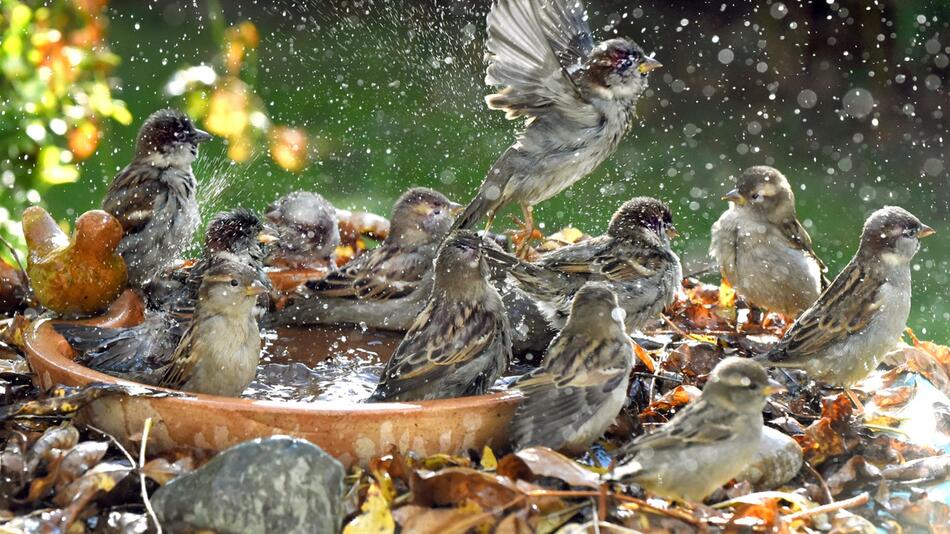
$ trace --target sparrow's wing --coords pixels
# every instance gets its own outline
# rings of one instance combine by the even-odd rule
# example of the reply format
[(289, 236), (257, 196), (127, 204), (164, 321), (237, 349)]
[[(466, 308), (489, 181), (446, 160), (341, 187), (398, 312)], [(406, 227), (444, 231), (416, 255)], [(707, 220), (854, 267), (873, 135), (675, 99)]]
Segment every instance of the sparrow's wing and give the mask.
[(106, 328), (72, 324), (54, 324), (54, 329), (66, 338), (73, 348), (83, 353), (76, 360), (93, 369), (111, 373), (129, 373), (153, 370), (167, 363), (174, 350), (175, 345), (179, 337), (175, 334), (176, 322), (165, 315), (151, 315), (143, 324), (127, 328)]
[(622, 449), (622, 455), (647, 449), (658, 450), (710, 444), (729, 440), (733, 438), (735, 434), (732, 424), (736, 414), (728, 410), (715, 409), (701, 398), (691, 403), (660, 429), (652, 433), (641, 436)]
[(366, 300), (381, 300), (399, 298), (405, 296), (415, 289), (427, 266), (421, 259), (421, 255), (394, 247), (381, 246), (367, 252), (341, 269), (331, 273), (321, 280), (308, 283), (307, 287), (316, 295), (321, 297), (350, 298), (358, 298)]
[[(488, 38), (485, 45), (488, 64), (485, 81), (487, 85), (504, 86), (503, 91), (485, 98), (490, 109), (505, 109), (507, 118), (534, 117), (554, 109), (562, 112), (581, 113), (591, 106), (580, 93), (571, 77), (556, 55), (555, 48), (561, 47), (564, 52), (574, 39), (567, 36), (573, 29), (563, 27), (557, 35), (548, 36), (545, 30), (552, 31), (547, 25), (558, 23), (562, 12), (567, 16), (573, 16), (567, 11), (553, 9), (554, 5), (550, 4), (545, 8), (539, 8), (539, 0), (497, 0), (488, 14), (487, 21)], [(584, 37), (578, 37), (577, 43), (585, 41)]]
[(432, 298), (411, 327), (388, 363), (374, 397), (379, 398), (388, 398), (440, 380), (458, 366), (474, 359), (492, 344), (499, 329), (499, 318), (486, 312), (479, 303), (448, 307), (442, 306), (437, 299)]
[(198, 357), (198, 351), (194, 350), (197, 340), (196, 329), (193, 322), (177, 346), (171, 361), (167, 366), (160, 381), (160, 386), (175, 389), (180, 389), (191, 377), (194, 372)]
[[(816, 254), (814, 251), (811, 238), (796, 216), (782, 223), (779, 227), (781, 233), (788, 241), (792, 247), (803, 251), (817, 263), (822, 273), (826, 273), (828, 268)], [(821, 287), (824, 289), (830, 284), (827, 279), (823, 274)]]
[[(730, 209), (722, 214), (712, 227), (709, 255), (717, 261), (721, 275), (727, 280), (731, 274), (736, 272), (738, 240), (738, 232), (735, 211)], [(734, 284), (737, 280), (729, 280)]]
[[(570, 247), (566, 247), (554, 252), (562, 252), (544, 257), (541, 262), (546, 268), (566, 274), (587, 274), (592, 279), (607, 280), (621, 282), (651, 277), (661, 270), (668, 258), (655, 248), (633, 244), (620, 243), (610, 237), (602, 236)], [(576, 246), (576, 250), (569, 250)]]
[(560, 62), (569, 73), (573, 73), (591, 53), (594, 45), (592, 33), (588, 23), (586, 13), (580, 0), (537, 0), (536, 5), (536, 11), (543, 31)]
[(819, 298), (817, 302), (800, 316), (778, 344), (771, 349), (763, 358), (767, 363), (793, 366), (799, 361), (820, 353), (828, 346), (866, 328), (880, 307), (884, 304), (880, 290), (881, 284), (874, 283), (869, 272), (853, 260)]
[(115, 177), (103, 202), (102, 209), (113, 215), (121, 224), (126, 235), (134, 234), (142, 230), (151, 219), (153, 215), (155, 202), (163, 186), (157, 179), (159, 171), (155, 167), (129, 166), (124, 169)]

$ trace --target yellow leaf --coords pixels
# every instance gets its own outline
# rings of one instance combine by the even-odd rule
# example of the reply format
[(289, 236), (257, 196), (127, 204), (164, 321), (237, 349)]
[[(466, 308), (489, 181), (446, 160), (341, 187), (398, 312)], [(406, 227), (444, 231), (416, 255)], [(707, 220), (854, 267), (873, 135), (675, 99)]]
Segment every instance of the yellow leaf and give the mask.
[(493, 471), (497, 469), (497, 460), (491, 448), (486, 444), (483, 449), (482, 457), (480, 461), (480, 464), (483, 469), (489, 471)]
[(717, 337), (711, 335), (693, 334), (688, 334), (688, 338), (704, 343), (712, 345), (717, 345), (718, 341)]
[(719, 287), (719, 301), (718, 303), (720, 307), (735, 307), (736, 293), (734, 289), (726, 279), (723, 279)]
[(362, 513), (344, 527), (343, 534), (389, 534), (395, 532), (395, 523), (390, 508), (390, 504), (384, 496), (378, 484), (374, 482), (370, 486), (367, 492), (367, 496), (361, 508)]

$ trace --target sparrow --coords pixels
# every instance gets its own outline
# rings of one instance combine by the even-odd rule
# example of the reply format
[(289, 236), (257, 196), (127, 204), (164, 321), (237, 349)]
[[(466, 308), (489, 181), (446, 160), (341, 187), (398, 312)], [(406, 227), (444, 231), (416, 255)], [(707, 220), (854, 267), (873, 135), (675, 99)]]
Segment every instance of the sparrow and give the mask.
[(920, 247), (919, 240), (934, 234), (934, 230), (900, 207), (885, 207), (872, 213), (865, 222), (857, 253), (814, 304), (797, 319), (779, 342), (765, 354), (756, 358), (767, 366), (802, 369), (812, 378), (837, 386), (849, 387), (874, 371), (887, 353), (893, 350), (905, 328), (911, 305), (911, 261)]
[(570, 454), (582, 454), (613, 422), (626, 401), (629, 376), (633, 366), (633, 349), (624, 327), (617, 299), (606, 283), (588, 281), (574, 296), (570, 315), (564, 327), (550, 344), (539, 367), (518, 379), (511, 387), (525, 396), (511, 420), (510, 431), (516, 450), (530, 446), (545, 446)]
[(340, 269), (330, 273), (322, 280), (309, 282), (287, 307), (269, 315), (268, 321), (274, 325), (309, 324), (363, 323), (372, 328), (406, 330), (424, 306), (432, 287), (433, 263), (440, 244), (447, 234), (460, 207), (440, 193), (426, 188), (411, 188), (397, 200), (392, 210), (390, 233), (379, 246), (364, 253)]
[(235, 262), (218, 260), (212, 263), (203, 275), (193, 319), (175, 350), (170, 363), (159, 371), (156, 385), (188, 392), (227, 396), (239, 396), (254, 379), (260, 358), (261, 339), (255, 312), (258, 296), (267, 291), (256, 270), (249, 266)]
[(722, 360), (713, 370), (700, 396), (683, 409), (657, 431), (641, 436), (618, 450), (616, 456), (623, 458), (612, 474), (612, 479), (627, 483), (634, 482), (660, 497), (678, 501), (700, 501), (741, 472), (753, 457), (758, 447), (763, 427), (763, 410), (768, 396), (784, 389), (781, 385), (770, 379), (763, 368), (752, 360), (737, 357), (729, 357)]
[(473, 229), (483, 217), (488, 217), (488, 227), (500, 208), (510, 203), (520, 203), (524, 218), (520, 242), (525, 244), (533, 229), (532, 206), (554, 196), (589, 174), (613, 153), (634, 119), (636, 103), (647, 87), (649, 73), (662, 65), (630, 40), (617, 38), (595, 43), (581, 2), (572, 0), (496, 0), (487, 16), (486, 71), (485, 84), (503, 89), (486, 97), (487, 107), (505, 111), (509, 120), (524, 118), (525, 124), (517, 139), (492, 166), (475, 197), (455, 223), (454, 228)]
[(270, 266), (279, 266), (297, 269), (318, 268), (325, 269), (334, 265), (336, 249), (340, 242), (339, 224), (336, 209), (319, 194), (305, 191), (297, 191), (280, 198), (269, 205), (266, 210), (265, 216), (276, 232), (278, 240), (268, 255), (265, 263)]
[(745, 170), (737, 180), (737, 186), (722, 198), (731, 202), (730, 206), (713, 226), (709, 253), (717, 262), (722, 276), (741, 295), (757, 306), (794, 318), (813, 303), (828, 283), (823, 274), (828, 269), (813, 251), (811, 238), (796, 216), (794, 193), (786, 177), (776, 169), (766, 166), (755, 166)]
[(433, 286), (427, 301), (384, 369), (371, 401), (415, 401), (484, 394), (506, 369), (511, 357), (511, 343), (508, 323), (501, 297), (488, 280), (488, 267), (482, 255), (481, 239), (471, 232), (458, 231), (449, 235), (439, 250), (436, 260)]
[(230, 262), (237, 266), (233, 270), (240, 270), (242, 266), (252, 269), (261, 285), (268, 289), (269, 281), (261, 263), (264, 253), (260, 244), (272, 241), (273, 237), (265, 231), (260, 220), (249, 210), (240, 208), (215, 215), (208, 224), (202, 258), (189, 270), (187, 276), (177, 288), (163, 297), (162, 308), (149, 310), (142, 324), (125, 328), (106, 328), (75, 324), (54, 324), (54, 328), (63, 335), (74, 349), (82, 353), (76, 360), (89, 367), (106, 373), (127, 376), (149, 375), (156, 369), (170, 362), (175, 350), (192, 320), (203, 277), (212, 265)]
[(678, 235), (673, 224), (671, 212), (663, 202), (649, 197), (636, 197), (622, 204), (613, 216), (605, 234), (566, 246), (546, 254), (533, 264), (494, 249), (486, 249), (490, 262), (507, 267), (510, 275), (521, 289), (535, 297), (556, 329), (563, 327), (570, 311), (571, 302), (576, 291), (588, 281), (604, 281), (616, 293), (620, 306), (626, 313), (624, 321), (628, 332), (641, 328), (651, 319), (672, 302), (682, 279), (682, 270), (680, 260), (670, 247), (670, 239)]
[(145, 288), (160, 278), (171, 263), (178, 258), (191, 241), (201, 219), (195, 194), (197, 185), (191, 166), (198, 153), (198, 145), (212, 138), (209, 134), (196, 128), (184, 113), (171, 109), (164, 109), (154, 113), (147, 118), (138, 134), (134, 158), (131, 163), (114, 177), (101, 207), (121, 222), (124, 234), (118, 248), (128, 267), (129, 283), (134, 287)]

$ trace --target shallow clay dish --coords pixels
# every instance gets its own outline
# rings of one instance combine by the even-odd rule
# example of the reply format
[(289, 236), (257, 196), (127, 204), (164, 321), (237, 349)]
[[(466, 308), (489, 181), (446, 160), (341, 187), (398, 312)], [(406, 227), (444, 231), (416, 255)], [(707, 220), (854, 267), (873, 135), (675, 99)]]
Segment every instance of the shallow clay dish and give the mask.
[[(216, 451), (249, 439), (280, 434), (304, 438), (316, 444), (348, 466), (357, 463), (365, 466), (371, 459), (386, 452), (391, 443), (403, 452), (411, 451), (421, 455), (437, 453), (457, 453), (486, 446), (500, 447), (507, 443), (507, 426), (517, 404), (517, 394), (500, 394), (413, 403), (401, 403), (281, 402), (198, 395), (159, 398), (137, 397), (100, 398), (82, 410), (80, 419), (119, 438), (127, 447), (140, 438), (145, 420), (151, 416), (153, 424), (148, 443), (149, 450), (156, 452), (195, 448)], [(95, 382), (128, 383), (79, 365), (72, 360), (74, 352), (47, 320), (36, 324), (25, 333), (27, 355), (39, 387), (46, 389), (58, 384), (80, 386)], [(327, 347), (345, 334), (349, 348), (362, 347), (378, 353), (382, 359), (388, 359), (398, 340), (391, 335), (361, 332), (357, 330), (290, 329), (278, 331), (278, 339), (285, 340), (290, 358), (308, 362), (319, 361), (329, 355)], [(105, 326), (129, 326), (142, 320), (141, 304), (130, 291), (119, 298), (106, 315), (88, 322)]]

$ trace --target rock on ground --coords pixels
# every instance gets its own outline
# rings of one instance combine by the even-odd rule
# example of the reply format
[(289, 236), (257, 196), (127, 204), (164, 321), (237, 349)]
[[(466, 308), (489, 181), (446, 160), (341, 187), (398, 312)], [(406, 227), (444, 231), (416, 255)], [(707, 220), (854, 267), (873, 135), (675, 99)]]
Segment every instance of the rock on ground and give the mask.
[(796, 441), (787, 435), (771, 427), (764, 427), (759, 447), (752, 461), (735, 480), (740, 481), (749, 481), (757, 491), (762, 491), (776, 489), (796, 476), (803, 464), (803, 451)]
[(283, 436), (276, 436), (244, 442), (222, 452), (209, 462), (195, 471), (177, 478), (158, 490), (152, 498), (152, 503), (161, 524), (174, 531), (188, 527), (192, 529), (209, 529), (221, 533), (285, 533), (339, 532), (343, 517), (342, 504), (344, 469), (338, 461), (310, 442)]

